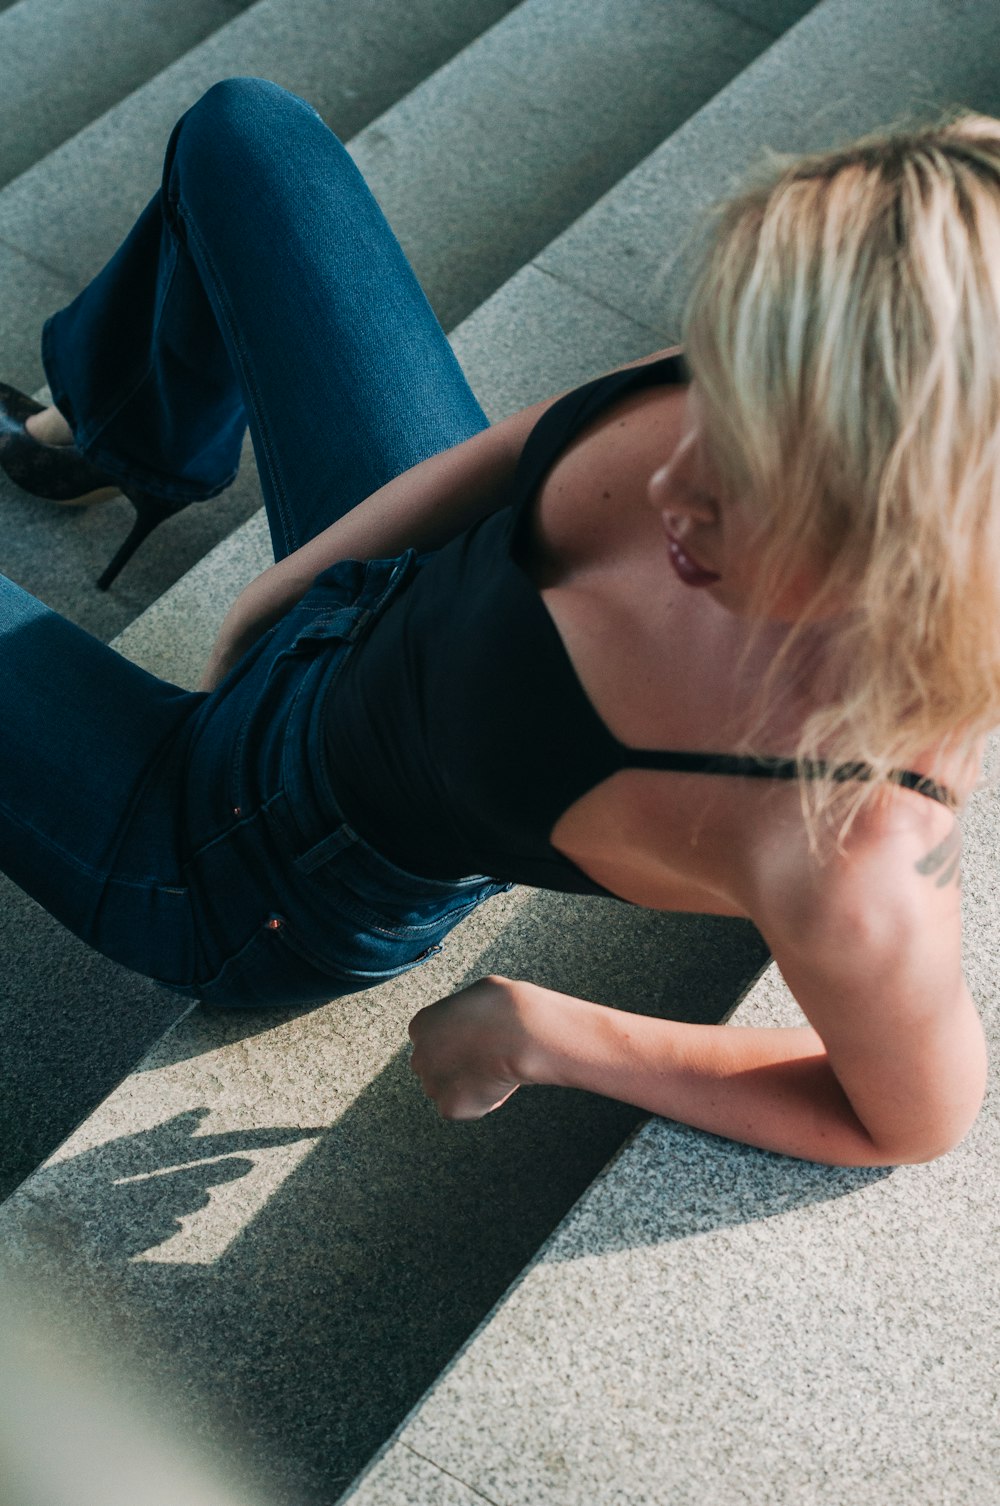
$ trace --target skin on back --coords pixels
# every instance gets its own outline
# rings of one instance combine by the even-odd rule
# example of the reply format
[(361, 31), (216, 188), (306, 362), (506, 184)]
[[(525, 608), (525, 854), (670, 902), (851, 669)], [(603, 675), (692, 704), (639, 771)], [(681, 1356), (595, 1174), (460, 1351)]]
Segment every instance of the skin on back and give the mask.
[[(649, 498), (649, 480), (681, 442), (688, 417), (686, 387), (672, 386), (642, 390), (608, 409), (562, 453), (538, 491), (524, 565), (539, 590), (590, 704), (615, 737), (630, 747), (724, 752), (747, 716), (766, 663), (788, 630), (783, 621), (768, 624), (750, 662), (741, 662), (748, 622), (712, 592), (686, 585), (671, 566), (659, 500)], [(633, 769), (612, 776), (564, 811), (550, 836), (554, 846), (608, 889), (647, 907), (747, 916), (767, 868), (774, 829), (805, 834), (797, 782)], [(947, 809), (912, 791), (900, 790), (887, 797), (931, 849), (955, 823)], [(805, 695), (793, 689), (779, 716), (768, 721), (760, 754), (788, 755), (809, 706)], [(725, 540), (714, 542), (715, 565), (725, 553)], [(805, 849), (800, 858), (810, 871), (816, 862)]]

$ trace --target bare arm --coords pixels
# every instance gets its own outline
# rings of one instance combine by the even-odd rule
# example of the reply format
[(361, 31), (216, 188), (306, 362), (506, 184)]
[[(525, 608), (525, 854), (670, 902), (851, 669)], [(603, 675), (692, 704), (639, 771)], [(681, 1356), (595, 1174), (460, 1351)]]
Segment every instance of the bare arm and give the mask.
[[(557, 396), (525, 408), (448, 450), (427, 459), (389, 482), (296, 552), (267, 569), (242, 592), (228, 614), (200, 686), (210, 690), (247, 648), (306, 593), (318, 574), (341, 559), (391, 558), (409, 548), (424, 550), (436, 548), (504, 504), (524, 443), (533, 426)], [(661, 351), (627, 364), (644, 365), (671, 352)]]
[[(836, 879), (822, 916), (810, 921), (798, 899), (766, 918), (767, 939), (810, 1025), (786, 1029), (702, 1026), (632, 1015), (523, 983), (491, 978), (420, 1013), (413, 1022), (414, 1067), (445, 1115), (468, 1118), (496, 1106), (521, 1082), (544, 1082), (584, 1088), (744, 1143), (810, 1160), (841, 1165), (886, 1165), (933, 1159), (959, 1142), (974, 1121), (985, 1087), (985, 1045), (981, 1026), (961, 974), (957, 887), (938, 891), (926, 876), (899, 871), (899, 852), (888, 852)], [(903, 899), (894, 900), (884, 886), (891, 877)]]
[(409, 548), (421, 550), (436, 547), (501, 505), (527, 434), (547, 405), (543, 402), (477, 434), (465, 442), (425, 460), (378, 490), (301, 548), (267, 569), (241, 593), (228, 613), (199, 688), (210, 690), (261, 634), (301, 599), (321, 572), (340, 559), (391, 558)]

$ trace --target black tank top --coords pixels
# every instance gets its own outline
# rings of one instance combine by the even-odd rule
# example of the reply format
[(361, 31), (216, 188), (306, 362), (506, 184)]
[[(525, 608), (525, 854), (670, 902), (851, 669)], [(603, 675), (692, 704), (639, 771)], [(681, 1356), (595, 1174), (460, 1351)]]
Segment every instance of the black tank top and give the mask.
[[(610, 893), (550, 845), (549, 836), (562, 814), (584, 794), (623, 768), (643, 768), (767, 778), (794, 778), (798, 772), (794, 759), (768, 760), (718, 753), (633, 749), (615, 739), (590, 704), (541, 596), (518, 560), (540, 482), (569, 441), (602, 410), (626, 393), (655, 384), (687, 383), (689, 374), (680, 355), (595, 380), (565, 395), (544, 413), (527, 440), (514, 477), (509, 504), (476, 524), (424, 561), (407, 588), (392, 601), (344, 666), (326, 717), (331, 783), (349, 824), (391, 861), (409, 872), (443, 880), (480, 874), (560, 891), (601, 895)], [(866, 765), (849, 764), (830, 769), (817, 764), (809, 772), (846, 781), (870, 777)], [(948, 793), (919, 774), (903, 771), (898, 782), (946, 803)]]

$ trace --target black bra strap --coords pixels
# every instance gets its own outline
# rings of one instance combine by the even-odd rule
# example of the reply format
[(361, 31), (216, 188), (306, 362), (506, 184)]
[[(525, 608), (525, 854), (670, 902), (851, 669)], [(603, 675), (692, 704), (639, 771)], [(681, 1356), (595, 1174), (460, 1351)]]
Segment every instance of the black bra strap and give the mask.
[[(793, 758), (764, 759), (749, 755), (661, 750), (642, 750), (629, 748), (625, 750), (626, 767), (631, 767), (772, 779), (827, 778), (839, 783), (855, 780), (864, 781), (873, 778), (872, 766), (859, 762), (832, 766), (822, 761), (807, 763), (802, 769)], [(891, 781), (944, 804), (953, 806), (957, 803), (947, 789), (931, 779), (909, 770), (895, 770)]]

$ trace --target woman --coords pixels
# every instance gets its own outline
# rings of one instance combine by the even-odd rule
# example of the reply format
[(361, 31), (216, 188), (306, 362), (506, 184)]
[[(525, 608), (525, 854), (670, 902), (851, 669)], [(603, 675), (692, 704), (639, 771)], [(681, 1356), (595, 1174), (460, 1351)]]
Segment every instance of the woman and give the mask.
[(751, 917), (764, 935), (810, 1024), (792, 1030), (718, 1029), (628, 1015), (515, 980), (489, 978), (416, 1014), (412, 1066), (445, 1116), (479, 1117), (525, 1082), (572, 1083), (756, 1146), (839, 1165), (891, 1164), (935, 1158), (965, 1136), (984, 1093), (984, 1037), (961, 972), (957, 812), (976, 783), (984, 735), (1000, 721), (1000, 122), (973, 116), (801, 162), (781, 161), (724, 208), (685, 317), (685, 344), (488, 428), (404, 259), (348, 157), (310, 107), (271, 84), (237, 79), (215, 86), (175, 127), (159, 192), (107, 269), (44, 329), (43, 352), (55, 406), (44, 410), (7, 388), (0, 463), (30, 491), (77, 502), (115, 484), (135, 501), (140, 528), (230, 483), (249, 420), (277, 558), (230, 610), (197, 694), (156, 681), (7, 583), (1, 599), (9, 717), (0, 763), (0, 861), (22, 886), (105, 954), (190, 995), (223, 1004), (323, 1002), (414, 966), (477, 904), (514, 881), (615, 896), (649, 907)]

